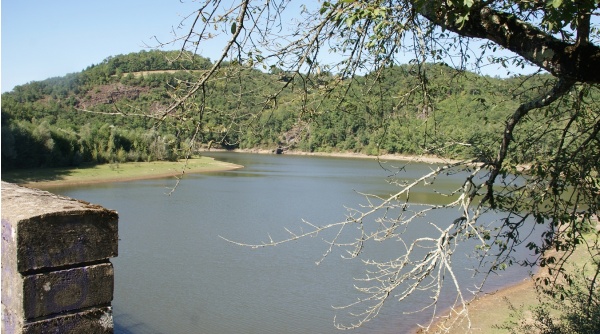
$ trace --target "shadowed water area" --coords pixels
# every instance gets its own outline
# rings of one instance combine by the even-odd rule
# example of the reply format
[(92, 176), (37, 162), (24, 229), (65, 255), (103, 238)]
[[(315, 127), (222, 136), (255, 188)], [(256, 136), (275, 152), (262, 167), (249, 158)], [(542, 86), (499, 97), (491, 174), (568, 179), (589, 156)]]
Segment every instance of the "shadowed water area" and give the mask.
[[(346, 311), (332, 308), (353, 302), (362, 295), (355, 291), (353, 277), (363, 277), (365, 268), (359, 260), (342, 260), (343, 250), (337, 249), (319, 265), (314, 264), (328, 248), (324, 240), (332, 239), (332, 232), (274, 247), (254, 249), (233, 245), (219, 237), (247, 243), (259, 243), (288, 237), (285, 227), (296, 232), (309, 229), (302, 219), (318, 225), (345, 220), (346, 207), (357, 207), (366, 200), (358, 192), (385, 195), (398, 189), (385, 181), (400, 162), (386, 163), (387, 171), (374, 160), (244, 154), (212, 153), (217, 159), (246, 166), (233, 171), (186, 175), (172, 196), (166, 195), (175, 184), (174, 178), (57, 188), (51, 191), (101, 205), (119, 211), (119, 256), (113, 260), (115, 271), (115, 298), (113, 303), (116, 333), (340, 333), (333, 325), (334, 316), (341, 324), (353, 321)], [(420, 294), (402, 303), (389, 302), (378, 317), (352, 333), (406, 333), (430, 319), (431, 313), (412, 313), (431, 301), (428, 294)], [(385, 259), (399, 256), (399, 243), (388, 242), (366, 248), (365, 258)], [(519, 281), (527, 275), (528, 269), (514, 267), (491, 280), (488, 290)], [(456, 174), (439, 180), (432, 189), (447, 191), (460, 185), (463, 176)], [(399, 177), (407, 179), (415, 178), (430, 170), (430, 165), (409, 164)], [(410, 199), (420, 203), (444, 201), (441, 197), (417, 190)], [(477, 263), (462, 254), (454, 258), (454, 267), (471, 268)], [(457, 213), (438, 210), (429, 220), (441, 220)], [(457, 271), (465, 283), (474, 272), (466, 269)], [(413, 233), (428, 234), (432, 226), (424, 222), (422, 230)], [(450, 292), (441, 303), (447, 305)]]

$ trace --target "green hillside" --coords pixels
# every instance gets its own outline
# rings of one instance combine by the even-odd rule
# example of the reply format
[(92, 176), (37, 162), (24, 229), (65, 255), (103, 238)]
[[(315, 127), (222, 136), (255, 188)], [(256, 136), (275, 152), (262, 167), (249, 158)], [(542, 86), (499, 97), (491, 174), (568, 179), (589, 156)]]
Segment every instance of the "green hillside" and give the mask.
[[(86, 164), (135, 161), (174, 160), (205, 144), (227, 148), (277, 148), (324, 152), (345, 151), (365, 153), (432, 154), (448, 157), (458, 157), (473, 153), (485, 156), (491, 145), (499, 142), (505, 120), (521, 102), (546, 85), (550, 77), (498, 79), (455, 70), (445, 65), (427, 65), (425, 77), (411, 65), (396, 66), (351, 79), (324, 72), (317, 77), (295, 75), (273, 68), (263, 71), (233, 63), (223, 65), (216, 80), (164, 118), (161, 113), (190, 88), (198, 77), (213, 65), (209, 59), (177, 52), (149, 51), (111, 57), (80, 72), (16, 87), (13, 91), (2, 94), (2, 169), (71, 166)], [(521, 162), (530, 160), (537, 145), (552, 145), (525, 135), (531, 143), (527, 152), (517, 152), (514, 159)], [(177, 111), (182, 108), (194, 111), (185, 115)], [(534, 132), (535, 119), (528, 123)]]

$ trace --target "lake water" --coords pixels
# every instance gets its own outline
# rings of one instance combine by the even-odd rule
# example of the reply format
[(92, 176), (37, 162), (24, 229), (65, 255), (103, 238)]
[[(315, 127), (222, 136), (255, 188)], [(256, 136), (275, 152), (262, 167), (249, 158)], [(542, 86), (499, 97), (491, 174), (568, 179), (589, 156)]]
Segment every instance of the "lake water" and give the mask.
[[(315, 264), (327, 248), (326, 234), (270, 248), (251, 249), (226, 242), (220, 236), (241, 242), (256, 243), (286, 237), (285, 227), (295, 232), (307, 228), (302, 219), (318, 225), (345, 220), (346, 207), (357, 207), (366, 200), (359, 193), (389, 194), (396, 188), (385, 182), (390, 173), (373, 160), (291, 156), (215, 153), (215, 158), (247, 166), (234, 171), (187, 175), (172, 196), (166, 195), (175, 183), (173, 178), (58, 188), (53, 192), (88, 201), (119, 212), (119, 256), (112, 260), (115, 268), (115, 294), (113, 305), (116, 333), (199, 333), (212, 334), (235, 333), (340, 333), (333, 325), (334, 315), (341, 323), (350, 320), (345, 311), (336, 310), (332, 307), (350, 303), (362, 296), (353, 289), (353, 277), (363, 277), (365, 267), (358, 261), (341, 259), (342, 251), (336, 249), (320, 266)], [(427, 322), (431, 313), (403, 314), (417, 309), (430, 300), (422, 294), (404, 303), (390, 302), (378, 317), (353, 333), (408, 333), (418, 323)], [(527, 270), (515, 267), (490, 282), (490, 289), (520, 280), (527, 275)], [(400, 248), (392, 242), (367, 249), (367, 256), (393, 256)], [(416, 177), (431, 167), (412, 163), (401, 176), (407, 178)], [(437, 189), (447, 189), (460, 183), (461, 174), (436, 182)], [(417, 190), (412, 197), (425, 202), (441, 199)], [(454, 261), (455, 265), (473, 266), (471, 260), (461, 255)], [(459, 270), (465, 281), (471, 274), (470, 270)], [(449, 213), (438, 211), (439, 220)]]

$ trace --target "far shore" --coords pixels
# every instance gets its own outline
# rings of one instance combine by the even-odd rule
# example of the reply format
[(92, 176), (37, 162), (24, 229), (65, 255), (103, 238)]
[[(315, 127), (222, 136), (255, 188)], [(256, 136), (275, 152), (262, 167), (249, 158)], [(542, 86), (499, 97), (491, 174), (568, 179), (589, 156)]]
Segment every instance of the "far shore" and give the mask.
[[(96, 165), (84, 167), (66, 168), (33, 169), (10, 171), (2, 175), (3, 180), (25, 186), (46, 189), (66, 186), (130, 181), (148, 179), (172, 177), (179, 177), (186, 174), (232, 170), (244, 167), (239, 165), (223, 162), (207, 157), (202, 157), (174, 162), (164, 161), (142, 162), (136, 162)], [(285, 151), (283, 155), (335, 157), (344, 158), (376, 159), (382, 161), (395, 161), (418, 162), (430, 164), (448, 164), (457, 162), (458, 160), (447, 159), (434, 156), (417, 156), (390, 154), (376, 156), (350, 152), (319, 152)], [(269, 154), (275, 154), (272, 150), (264, 149), (238, 149), (234, 150), (212, 149), (198, 152), (227, 152)]]
[(30, 169), (13, 171), (2, 174), (2, 180), (24, 186), (45, 189), (75, 185), (80, 185), (130, 181), (171, 177), (178, 178), (188, 174), (233, 170), (244, 167), (240, 165), (219, 161), (209, 157), (201, 157), (177, 161), (130, 162), (126, 163), (96, 165), (84, 167), (69, 168)]
[[(287, 150), (282, 153), (282, 155), (311, 156), (336, 157), (341, 158), (355, 158), (366, 159), (381, 160), (385, 161), (390, 160), (412, 162), (420, 162), (430, 164), (449, 164), (458, 162), (461, 160), (443, 158), (432, 155), (409, 155), (393, 154), (369, 155), (361, 153), (347, 152), (310, 152), (291, 150)], [(275, 154), (273, 150), (265, 149), (236, 149), (232, 150), (216, 149), (204, 150), (204, 152), (230, 152), (245, 153), (268, 154)]]

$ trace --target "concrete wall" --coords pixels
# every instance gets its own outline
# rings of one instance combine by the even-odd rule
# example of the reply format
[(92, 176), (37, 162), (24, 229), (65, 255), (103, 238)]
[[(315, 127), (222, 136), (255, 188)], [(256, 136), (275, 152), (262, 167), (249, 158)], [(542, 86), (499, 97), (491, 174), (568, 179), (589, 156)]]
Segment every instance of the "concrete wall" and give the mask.
[(2, 333), (113, 333), (113, 323), (111, 303), (113, 298), (114, 274), (109, 258), (118, 256), (118, 216), (116, 212), (88, 203), (38, 190), (21, 187), (2, 181), (1, 224), (1, 259), (2, 281), (1, 285)]

